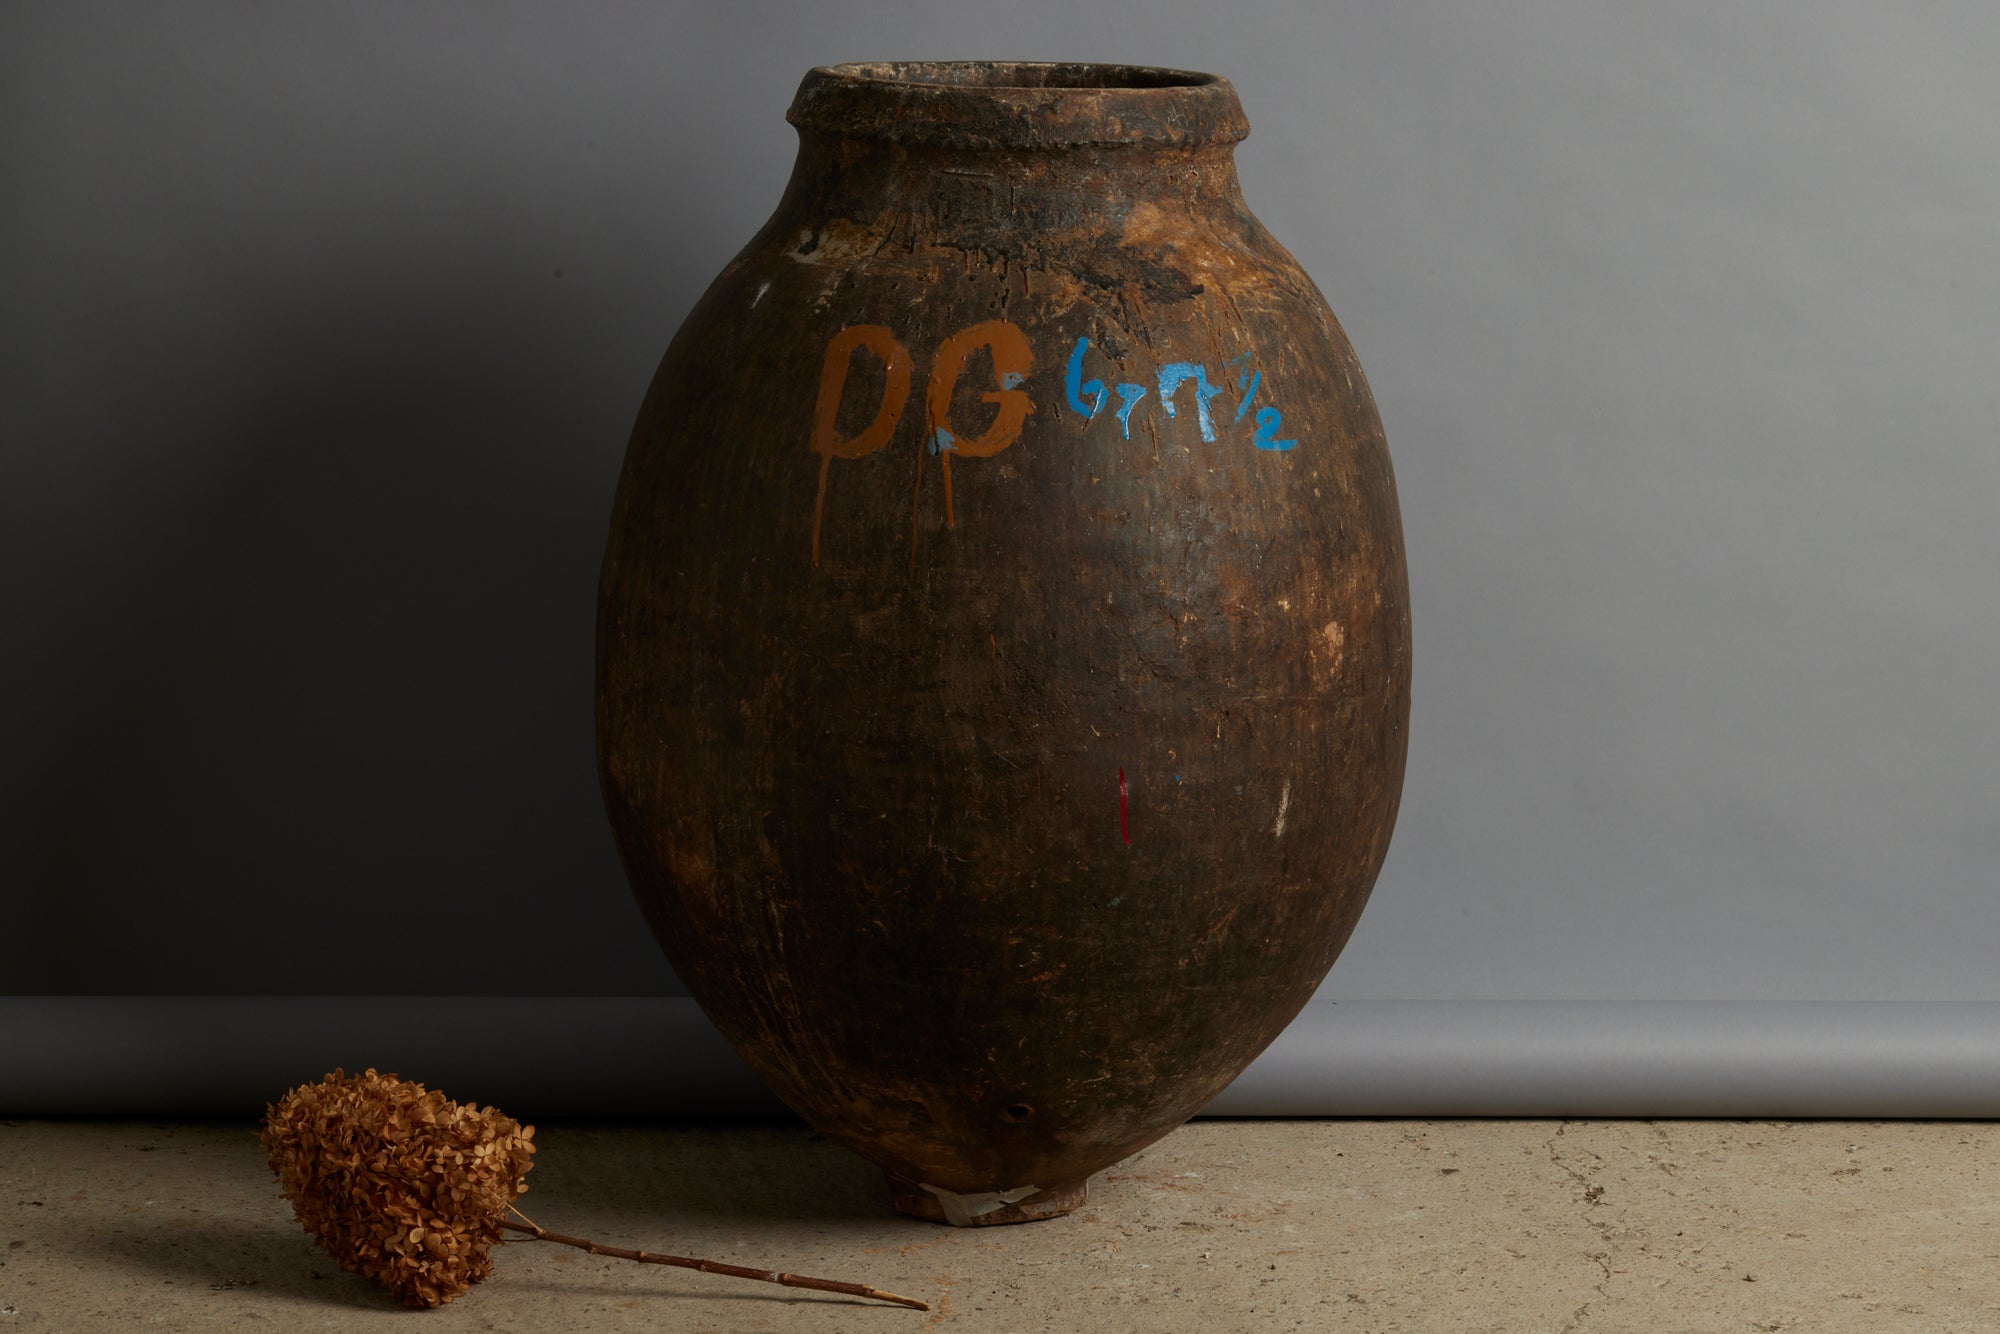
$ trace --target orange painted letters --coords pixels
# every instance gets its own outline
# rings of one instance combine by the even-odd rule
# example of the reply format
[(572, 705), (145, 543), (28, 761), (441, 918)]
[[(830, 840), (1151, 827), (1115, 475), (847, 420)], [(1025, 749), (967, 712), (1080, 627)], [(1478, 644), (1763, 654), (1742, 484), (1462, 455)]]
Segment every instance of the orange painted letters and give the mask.
[[(940, 347), (925, 399), (928, 446), (942, 458), (947, 526), (954, 526), (950, 466), (952, 453), (975, 457), (991, 457), (1016, 441), (1034, 405), (1026, 391), (1019, 388), (1032, 366), (1032, 353), (1023, 330), (1008, 321), (994, 320), (978, 323), (950, 337)], [(953, 393), (968, 358), (981, 345), (989, 347), (998, 390), (982, 394), (982, 400), (996, 406), (995, 417), (984, 433), (973, 439), (959, 439), (951, 429), (948, 421)]]
[[(887, 328), (879, 325), (855, 325), (842, 330), (829, 344), (824, 359), (816, 406), (812, 447), (822, 458), (813, 524), (812, 555), (814, 566), (818, 565), (820, 529), (831, 459), (858, 459), (883, 448), (888, 443), (904, 409), (911, 386), (911, 362), (908, 354)], [(858, 435), (844, 439), (839, 433), (837, 421), (854, 350), (865, 346), (884, 363), (885, 377), (883, 399), (874, 420)]]
[[(955, 526), (951, 481), (951, 456), (991, 457), (1016, 442), (1034, 405), (1022, 385), (1034, 362), (1025, 332), (1009, 321), (989, 319), (948, 337), (940, 346), (925, 398), (926, 448), (941, 457), (947, 527)], [(912, 358), (884, 325), (857, 325), (843, 329), (826, 347), (815, 410), (812, 447), (821, 460), (812, 536), (812, 560), (818, 566), (820, 534), (831, 460), (858, 459), (886, 447), (897, 428), (911, 389)], [(884, 362), (885, 382), (880, 408), (870, 425), (852, 438), (840, 435), (838, 419), (855, 349), (867, 348)], [(994, 418), (979, 437), (959, 438), (949, 423), (952, 398), (967, 362), (982, 345), (989, 350), (996, 387), (980, 397), (995, 408)]]

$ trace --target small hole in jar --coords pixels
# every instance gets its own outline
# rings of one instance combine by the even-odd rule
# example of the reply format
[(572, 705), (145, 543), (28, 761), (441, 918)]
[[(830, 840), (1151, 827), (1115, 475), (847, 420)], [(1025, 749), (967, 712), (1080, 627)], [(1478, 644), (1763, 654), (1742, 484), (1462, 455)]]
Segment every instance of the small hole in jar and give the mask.
[(1034, 1113), (1033, 1107), (1023, 1103), (1011, 1104), (1003, 1109), (1003, 1117), (1010, 1122), (1019, 1123), (1027, 1121)]

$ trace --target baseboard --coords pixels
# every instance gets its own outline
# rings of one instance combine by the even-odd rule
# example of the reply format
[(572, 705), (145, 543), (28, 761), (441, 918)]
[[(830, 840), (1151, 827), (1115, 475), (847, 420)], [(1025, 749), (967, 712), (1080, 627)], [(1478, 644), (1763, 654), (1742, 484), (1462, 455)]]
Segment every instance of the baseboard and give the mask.
[[(1318, 1001), (1206, 1111), (1206, 1115), (1319, 1117), (2000, 1118), (2000, 1003), (1860, 1002)], [(465, 1099), (497, 1104), (522, 1117), (710, 1118), (786, 1115), (686, 998), (102, 997), (0, 996), (0, 1114), (16, 1116), (254, 1116), (285, 1089), (336, 1067), (393, 1069)]]

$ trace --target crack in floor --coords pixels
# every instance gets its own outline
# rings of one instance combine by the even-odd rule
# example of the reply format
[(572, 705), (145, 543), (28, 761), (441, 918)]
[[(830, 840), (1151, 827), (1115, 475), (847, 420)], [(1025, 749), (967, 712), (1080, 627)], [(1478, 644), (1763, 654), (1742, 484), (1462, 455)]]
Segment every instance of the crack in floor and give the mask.
[[(1575, 1183), (1587, 1211), (1603, 1204), (1604, 1187), (1591, 1181), (1588, 1175), (1566, 1161), (1557, 1141), (1564, 1139), (1570, 1122), (1562, 1121), (1544, 1144), (1550, 1162)], [(1608, 1288), (1613, 1271), (1610, 1261), (1617, 1246), (1612, 1237), (1610, 1223), (1590, 1217), (1587, 1212), (1584, 1221), (1598, 1234), (1607, 1249), (1583, 1254), (1600, 1268), (1600, 1278), (1593, 1286), (1599, 1300), (1610, 1300)], [(1586, 1301), (1569, 1316), (1559, 1334), (1574, 1334), (1597, 1301)]]

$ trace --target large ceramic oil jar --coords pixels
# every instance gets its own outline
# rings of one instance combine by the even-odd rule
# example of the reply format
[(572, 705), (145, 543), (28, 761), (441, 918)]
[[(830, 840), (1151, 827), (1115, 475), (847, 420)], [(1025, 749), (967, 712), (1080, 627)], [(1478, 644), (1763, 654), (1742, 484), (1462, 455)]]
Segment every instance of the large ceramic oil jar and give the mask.
[(638, 415), (616, 500), (601, 584), (597, 700), (602, 786), (637, 899), (691, 994), (763, 1079), (810, 1123), (884, 1167), (903, 1210), (959, 1224), (1021, 1221), (1073, 1209), (1089, 1175), (1158, 1138), (1203, 1107), (1297, 1015), (1351, 933), (1390, 841), (1404, 766), (1409, 675), (1406, 581), (1394, 484), (1374, 402), (1349, 344), (1314, 284), (1245, 206), (1232, 155), (1248, 128), (1231, 85), (1211, 75), (1105, 65), (859, 64), (811, 71), (790, 110), (801, 152), (776, 215), (713, 283), (671, 345)]

